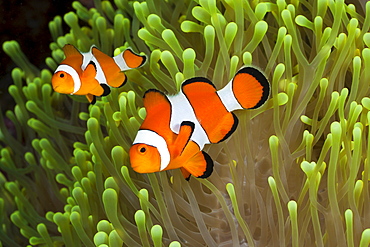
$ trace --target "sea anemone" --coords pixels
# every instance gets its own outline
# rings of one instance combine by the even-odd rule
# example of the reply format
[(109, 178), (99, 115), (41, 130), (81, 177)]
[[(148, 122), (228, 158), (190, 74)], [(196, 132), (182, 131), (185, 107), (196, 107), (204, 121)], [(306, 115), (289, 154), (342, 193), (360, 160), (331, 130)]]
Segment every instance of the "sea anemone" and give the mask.
[[(11, 72), (14, 83), (8, 89), (16, 104), (13, 110), (0, 117), (0, 206), (1, 218), (0, 245), (5, 246), (131, 246), (368, 246), (370, 242), (369, 156), (370, 88), (370, 3), (345, 4), (343, 0), (308, 0), (244, 1), (238, 0), (160, 1), (150, 0), (141, 2), (124, 0), (106, 1), (95, 0), (95, 8), (88, 9), (78, 2), (73, 3), (74, 12), (66, 13), (63, 19), (70, 28), (70, 33), (63, 34), (61, 17), (57, 16), (49, 25), (53, 41), (50, 45), (51, 56), (45, 59), (50, 69), (39, 70), (28, 61), (15, 41), (4, 42), (3, 48), (19, 66)], [(155, 88), (170, 94), (177, 93), (183, 80), (195, 76), (207, 77), (219, 88), (225, 85), (242, 65), (250, 65), (260, 68), (270, 80), (272, 91), (269, 101), (260, 109), (236, 111), (240, 121), (237, 131), (225, 142), (206, 146), (206, 150), (215, 161), (214, 173), (207, 179), (191, 178), (189, 182), (184, 180), (179, 170), (139, 175), (131, 170), (127, 152), (146, 113), (142, 103), (142, 95), (147, 89)], [(128, 83), (120, 89), (113, 89), (110, 95), (99, 99), (95, 105), (88, 105), (84, 97), (58, 94), (52, 90), (50, 82), (52, 73), (64, 56), (61, 48), (68, 43), (85, 52), (94, 44), (107, 54), (114, 55), (129, 47), (148, 56), (148, 63), (142, 68), (127, 72)], [(9, 130), (4, 120), (10, 122), (13, 130)]]

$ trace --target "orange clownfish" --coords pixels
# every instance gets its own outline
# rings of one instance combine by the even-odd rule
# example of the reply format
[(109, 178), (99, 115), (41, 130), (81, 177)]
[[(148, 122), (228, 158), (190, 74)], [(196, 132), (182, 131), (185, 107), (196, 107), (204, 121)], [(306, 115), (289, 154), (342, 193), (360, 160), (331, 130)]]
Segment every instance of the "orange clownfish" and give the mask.
[(151, 89), (144, 94), (144, 104), (147, 114), (129, 151), (130, 161), (133, 170), (140, 173), (148, 173), (180, 168), (185, 179), (189, 180), (191, 175), (200, 178), (209, 177), (213, 170), (213, 162), (209, 155), (202, 150), (205, 144), (218, 143), (228, 138), (237, 129), (238, 119), (231, 111), (242, 109), (256, 109), (265, 103), (269, 97), (270, 87), (268, 80), (260, 71), (252, 67), (244, 67), (239, 70), (231, 81), (222, 89), (217, 91), (211, 80), (201, 77), (197, 77), (186, 80), (182, 83), (181, 90), (178, 94), (171, 96), (166, 95), (157, 90)]
[(67, 44), (62, 48), (66, 57), (57, 68), (52, 78), (52, 85), (54, 90), (59, 93), (75, 95), (85, 95), (90, 103), (94, 104), (96, 100), (96, 96), (107, 96), (110, 92), (110, 88), (107, 86), (116, 87), (120, 87), (124, 85), (127, 79), (123, 71), (140, 67), (146, 62), (146, 56), (138, 55), (134, 53), (131, 49), (127, 49), (118, 55), (113, 57), (108, 56), (99, 50), (94, 46), (91, 47), (90, 51), (86, 53), (82, 53), (76, 49), (73, 45)]

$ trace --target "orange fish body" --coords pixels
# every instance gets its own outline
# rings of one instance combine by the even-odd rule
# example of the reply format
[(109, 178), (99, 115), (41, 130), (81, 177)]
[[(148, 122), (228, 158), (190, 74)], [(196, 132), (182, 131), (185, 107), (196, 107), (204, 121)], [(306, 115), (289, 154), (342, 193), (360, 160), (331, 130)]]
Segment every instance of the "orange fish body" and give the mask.
[(127, 79), (125, 75), (122, 71), (124, 71), (142, 66), (146, 62), (146, 57), (134, 53), (131, 49), (127, 49), (118, 55), (113, 57), (108, 56), (99, 50), (93, 45), (88, 53), (81, 53), (72, 45), (67, 44), (63, 48), (66, 57), (57, 68), (52, 78), (52, 85), (54, 90), (60, 93), (76, 95), (86, 95), (86, 96), (90, 103), (95, 103), (95, 96), (107, 96), (110, 91), (110, 87), (119, 87), (124, 85)]
[(180, 168), (184, 177), (189, 180), (190, 175), (201, 178), (207, 178), (213, 171), (213, 162), (209, 155), (202, 150), (205, 144), (218, 143), (226, 139), (235, 131), (238, 124), (238, 118), (231, 112), (238, 109), (254, 109), (260, 107), (268, 99), (270, 87), (266, 77), (257, 69), (250, 67), (241, 68), (231, 81), (222, 89), (217, 91), (213, 84), (207, 78), (197, 77), (184, 81), (180, 93), (173, 96), (166, 95), (156, 90), (148, 90), (144, 96), (144, 103), (147, 113), (130, 150), (130, 161), (133, 169), (140, 173), (147, 173)]

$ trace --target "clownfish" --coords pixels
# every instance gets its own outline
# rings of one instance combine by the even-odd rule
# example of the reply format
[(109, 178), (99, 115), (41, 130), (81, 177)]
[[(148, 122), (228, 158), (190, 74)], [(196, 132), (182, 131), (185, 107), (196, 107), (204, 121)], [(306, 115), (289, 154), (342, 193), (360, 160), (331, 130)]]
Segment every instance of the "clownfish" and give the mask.
[(146, 62), (146, 56), (138, 55), (128, 48), (118, 55), (113, 57), (106, 55), (94, 46), (91, 47), (89, 52), (85, 53), (82, 53), (76, 49), (73, 45), (67, 44), (62, 48), (66, 57), (57, 68), (52, 78), (52, 86), (54, 90), (59, 93), (75, 95), (85, 95), (90, 103), (94, 104), (96, 100), (96, 96), (107, 96), (110, 92), (110, 87), (121, 87), (126, 83), (127, 79), (126, 75), (122, 71), (128, 70), (141, 67)]
[(143, 97), (143, 101), (147, 114), (137, 134), (129, 151), (130, 161), (133, 170), (139, 173), (148, 173), (180, 168), (185, 179), (189, 180), (191, 175), (200, 178), (207, 178), (213, 172), (213, 162), (210, 156), (202, 150), (205, 144), (218, 143), (224, 141), (237, 129), (238, 119), (232, 111), (240, 109), (257, 109), (267, 101), (270, 91), (270, 85), (266, 77), (258, 69), (251, 67), (242, 67), (225, 87), (218, 91), (210, 80), (202, 77), (197, 77), (186, 80), (182, 83), (180, 92), (172, 97), (154, 89), (147, 90)]

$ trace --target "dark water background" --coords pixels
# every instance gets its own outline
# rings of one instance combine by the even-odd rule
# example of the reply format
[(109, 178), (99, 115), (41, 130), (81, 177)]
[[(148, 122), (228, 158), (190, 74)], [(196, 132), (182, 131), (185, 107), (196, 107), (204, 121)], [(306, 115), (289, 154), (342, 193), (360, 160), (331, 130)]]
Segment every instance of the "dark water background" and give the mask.
[[(73, 0), (0, 0), (0, 42), (1, 46), (0, 51), (0, 107), (3, 112), (14, 107), (14, 103), (11, 97), (8, 93), (8, 86), (12, 83), (11, 72), (16, 66), (2, 48), (3, 41), (16, 40), (25, 54), (34, 65), (39, 68), (47, 68), (45, 64), (45, 58), (50, 56), (50, 52), (49, 45), (52, 41), (48, 26), (48, 23), (57, 15), (63, 16), (66, 12), (73, 11), (72, 4)], [(68, 27), (64, 23), (66, 32), (68, 31)]]
[[(63, 16), (64, 14), (74, 10), (72, 7), (72, 0), (0, 0), (0, 43), (2, 47), (3, 41), (14, 40), (18, 41), (23, 51), (32, 63), (39, 68), (47, 68), (44, 61), (46, 57), (50, 56), (49, 44), (52, 41), (48, 26), (48, 23), (57, 15)], [(0, 107), (2, 112), (13, 108), (14, 104), (12, 99), (8, 93), (8, 86), (12, 83), (11, 74), (11, 70), (16, 66), (0, 47)], [(365, 3), (369, 0), (345, 0), (346, 4), (352, 3), (356, 6), (358, 13), (364, 16)], [(93, 0), (79, 0), (83, 5), (89, 8), (94, 6)], [(65, 34), (69, 29), (64, 22)]]

